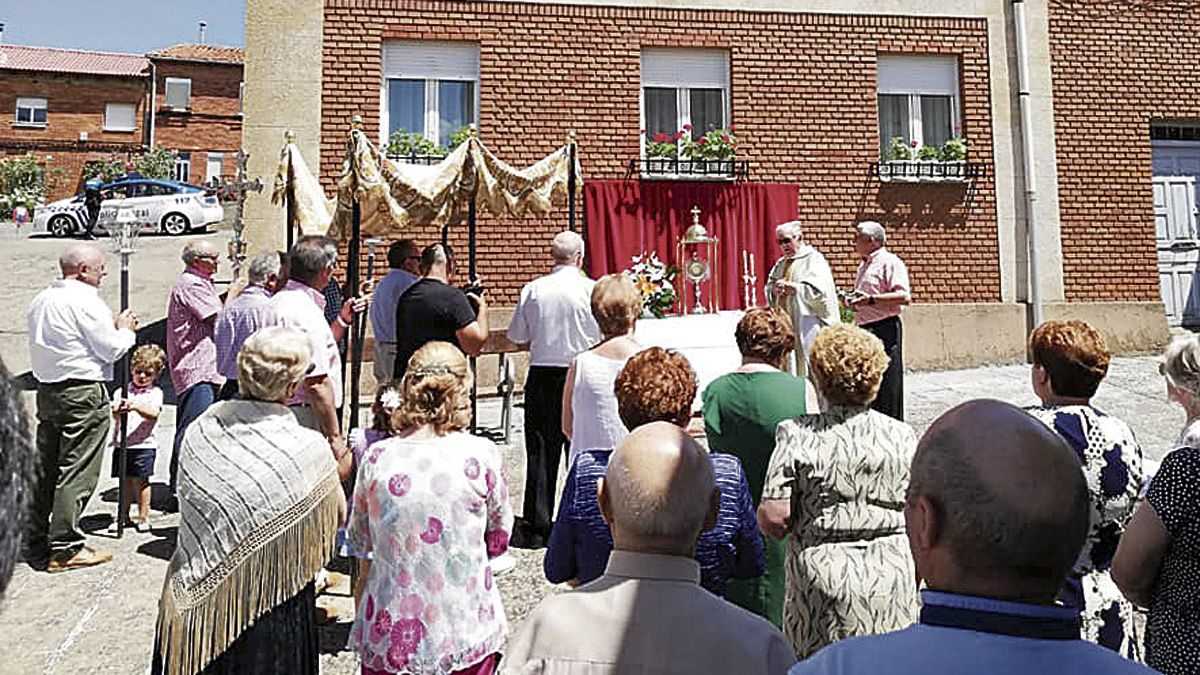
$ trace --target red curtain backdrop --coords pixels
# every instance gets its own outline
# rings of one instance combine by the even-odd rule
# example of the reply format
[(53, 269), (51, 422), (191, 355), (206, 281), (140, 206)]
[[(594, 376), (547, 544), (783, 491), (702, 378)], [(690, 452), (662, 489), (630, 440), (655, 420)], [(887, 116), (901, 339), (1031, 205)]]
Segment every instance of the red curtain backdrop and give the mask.
[[(584, 203), (588, 268), (593, 277), (628, 270), (633, 256), (652, 251), (667, 265), (682, 266), (677, 253), (677, 242), (692, 222), (691, 210), (695, 205), (700, 208), (700, 222), (711, 236), (719, 237), (720, 291), (720, 309), (744, 309), (742, 251), (754, 253), (758, 305), (765, 305), (763, 289), (767, 273), (780, 254), (773, 231), (779, 223), (797, 219), (798, 188), (794, 184), (683, 182), (622, 180), (593, 180), (584, 183)], [(694, 297), (689, 283), (686, 294), (689, 309), (693, 306)], [(677, 291), (683, 296), (682, 274), (674, 283)], [(712, 281), (705, 283), (703, 296), (706, 301)]]

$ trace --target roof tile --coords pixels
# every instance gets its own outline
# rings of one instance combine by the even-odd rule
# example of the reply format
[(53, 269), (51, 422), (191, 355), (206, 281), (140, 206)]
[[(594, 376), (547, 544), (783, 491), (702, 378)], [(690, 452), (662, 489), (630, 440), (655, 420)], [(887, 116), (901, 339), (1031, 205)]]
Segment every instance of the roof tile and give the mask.
[(4, 44), (0, 44), (0, 69), (62, 73), (70, 73), (133, 77), (145, 76), (149, 63), (144, 56), (138, 55)]
[(219, 63), (240, 64), (244, 63), (244, 49), (240, 47), (201, 44), (181, 43), (147, 54), (151, 58), (157, 58)]

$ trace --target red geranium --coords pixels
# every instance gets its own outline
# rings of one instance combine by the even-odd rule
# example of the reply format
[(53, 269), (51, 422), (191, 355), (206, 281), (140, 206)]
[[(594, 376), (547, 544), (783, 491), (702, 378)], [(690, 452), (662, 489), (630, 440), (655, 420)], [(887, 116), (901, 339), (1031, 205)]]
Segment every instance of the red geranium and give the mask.
[(689, 132), (693, 130), (693, 126), (690, 124), (686, 124), (682, 126), (684, 130)]
[(704, 137), (700, 137), (695, 141), (696, 145), (703, 145), (705, 144), (707, 139)]
[(680, 132), (676, 132), (672, 140), (677, 141), (681, 139), (684, 134), (681, 130)]
[(731, 124), (732, 125), (729, 125), (728, 129), (730, 132), (734, 132), (737, 130), (736, 129), (735, 125)]
[(655, 134), (653, 138), (653, 142), (664, 143), (669, 142), (669, 136), (664, 132), (660, 132)]
[(721, 137), (722, 142), (729, 143), (731, 139), (730, 140), (730, 136), (726, 134)]
[(646, 134), (646, 130), (645, 129), (641, 129), (639, 133), (642, 135), (644, 135)]
[(915, 149), (916, 148), (919, 146), (918, 142), (914, 140), (910, 144), (911, 147)]

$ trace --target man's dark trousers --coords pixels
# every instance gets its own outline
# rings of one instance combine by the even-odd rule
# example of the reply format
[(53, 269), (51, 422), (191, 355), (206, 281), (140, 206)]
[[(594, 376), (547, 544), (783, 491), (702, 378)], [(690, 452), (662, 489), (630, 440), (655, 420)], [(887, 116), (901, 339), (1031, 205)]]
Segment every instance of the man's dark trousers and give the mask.
[(37, 385), (37, 422), (36, 441), (39, 457), (40, 471), (28, 526), (26, 547), (31, 560), (68, 560), (83, 548), (85, 538), (79, 527), (79, 519), (97, 484), (112, 417), (110, 402), (103, 383), (70, 380), (58, 383)]
[(177, 409), (176, 431), (174, 437), (172, 453), (169, 468), (169, 486), (172, 497), (176, 496), (176, 491), (178, 475), (178, 461), (181, 445), (188, 426), (211, 406), (217, 399), (218, 388), (215, 383), (207, 382), (199, 382), (183, 393), (179, 398)]
[(552, 523), (556, 483), (560, 459), (569, 449), (568, 441), (562, 431), (562, 399), (568, 367), (531, 366), (525, 384), (525, 439), (527, 460), (522, 525), (528, 530), (521, 535), (530, 536), (535, 543), (543, 543), (549, 536)]
[(872, 333), (882, 341), (890, 362), (883, 375), (878, 395), (870, 408), (904, 422), (903, 361), (903, 337), (902, 324), (899, 317), (890, 317), (882, 320), (862, 325), (862, 328)]

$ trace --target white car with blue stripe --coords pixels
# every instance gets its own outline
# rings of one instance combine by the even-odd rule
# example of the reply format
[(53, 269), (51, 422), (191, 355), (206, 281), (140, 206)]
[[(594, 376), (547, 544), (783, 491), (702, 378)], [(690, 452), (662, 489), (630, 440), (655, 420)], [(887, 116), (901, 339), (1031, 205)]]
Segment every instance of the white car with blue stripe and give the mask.
[[(98, 234), (103, 234), (121, 211), (129, 212), (142, 226), (142, 232), (162, 232), (173, 236), (203, 230), (209, 225), (224, 219), (224, 210), (216, 196), (207, 194), (203, 188), (175, 181), (137, 177), (127, 177), (100, 186), (101, 204), (94, 230)], [(75, 196), (37, 207), (33, 219), (32, 233), (48, 232), (59, 237), (88, 232), (88, 217), (85, 194), (81, 192)]]

